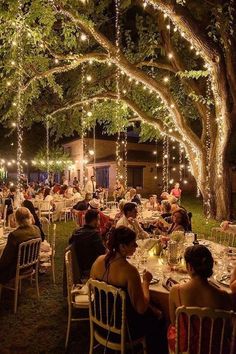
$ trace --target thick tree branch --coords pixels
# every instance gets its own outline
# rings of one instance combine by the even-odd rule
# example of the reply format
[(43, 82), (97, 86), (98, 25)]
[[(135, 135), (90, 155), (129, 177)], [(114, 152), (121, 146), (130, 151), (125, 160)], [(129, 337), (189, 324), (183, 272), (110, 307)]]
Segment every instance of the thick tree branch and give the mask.
[(58, 55), (54, 53), (54, 57), (59, 60), (73, 60), (72, 64), (67, 64), (55, 67), (44, 72), (36, 74), (33, 78), (32, 78), (23, 86), (22, 91), (25, 92), (34, 81), (49, 77), (54, 74), (58, 74), (72, 70), (76, 68), (83, 63), (88, 61), (93, 60), (100, 62), (102, 62), (107, 61), (108, 57), (106, 54), (98, 53), (92, 53), (81, 55)]
[(179, 29), (183, 31), (187, 39), (192, 42), (194, 46), (204, 53), (207, 61), (214, 63), (218, 62), (220, 58), (220, 54), (219, 49), (215, 44), (209, 37), (204, 29), (199, 24), (194, 18), (191, 13), (186, 6), (178, 5), (175, 0), (168, 0), (170, 1), (162, 0), (147, 0), (148, 3), (155, 5), (162, 11), (168, 14), (171, 19), (176, 25)]
[(163, 63), (155, 61), (149, 60), (151, 61), (143, 61), (137, 64), (136, 66), (140, 68), (142, 68), (144, 66), (150, 67), (154, 67), (160, 69), (166, 70), (175, 73), (177, 73), (177, 71), (172, 65), (165, 63)]
[(186, 123), (185, 119), (182, 114), (177, 105), (170, 94), (169, 90), (163, 85), (152, 78), (141, 70), (137, 68), (126, 59), (126, 58), (121, 51), (117, 56), (117, 48), (101, 33), (96, 29), (92, 23), (86, 20), (82, 16), (73, 14), (69, 11), (59, 8), (58, 12), (62, 14), (68, 18), (80, 27), (84, 31), (89, 35), (90, 35), (109, 53), (110, 59), (113, 62), (122, 70), (128, 75), (141, 82), (149, 88), (157, 93), (164, 103), (178, 129), (192, 147), (197, 150), (201, 153), (202, 149), (201, 141)]

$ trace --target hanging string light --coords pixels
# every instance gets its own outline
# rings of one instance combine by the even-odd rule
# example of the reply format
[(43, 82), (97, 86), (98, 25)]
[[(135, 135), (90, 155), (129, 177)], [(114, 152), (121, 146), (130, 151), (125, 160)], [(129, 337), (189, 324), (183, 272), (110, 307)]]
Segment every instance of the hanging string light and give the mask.
[(46, 122), (46, 158), (47, 174), (47, 178), (49, 183), (49, 157), (50, 159), (49, 152), (49, 130), (50, 126), (49, 121), (49, 117), (47, 117)]
[(23, 116), (24, 112), (23, 103), (23, 95), (22, 91), (24, 75), (23, 70), (23, 42), (22, 38), (23, 32), (23, 25), (22, 4), (21, 0), (18, 0), (18, 16), (19, 20), (16, 25), (16, 29), (17, 31), (15, 39), (15, 46), (17, 46), (16, 52), (17, 57), (18, 69), (17, 75), (18, 77), (17, 100), (16, 98), (17, 119), (16, 123), (17, 133), (17, 192), (19, 196), (20, 190), (21, 189), (23, 169), (22, 160), (23, 151), (22, 147), (23, 135)]
[[(118, 122), (119, 122), (119, 113), (120, 93), (120, 70), (117, 66), (116, 71), (116, 94), (117, 92), (116, 107), (115, 118), (117, 123), (118, 129), (116, 144), (116, 178), (119, 179), (122, 177), (121, 170), (121, 163), (122, 159), (120, 155), (120, 141), (121, 139), (120, 134), (120, 130)], [(115, 19), (116, 35), (116, 53), (118, 61), (119, 61), (120, 53), (120, 0), (115, 0), (115, 7), (116, 15)]]
[(96, 121), (95, 121), (93, 129), (93, 160), (94, 172), (95, 177), (96, 175)]
[[(205, 202), (206, 216), (206, 224), (210, 218), (211, 214), (211, 190), (210, 186), (211, 170), (211, 160), (210, 155), (211, 149), (211, 145), (210, 128), (211, 130), (210, 123), (210, 112), (209, 107), (207, 107), (206, 122), (206, 142), (205, 140), (206, 148), (206, 198)], [(207, 101), (210, 101), (211, 91), (211, 83), (210, 79), (207, 79)]]
[(162, 168), (163, 182), (162, 186), (163, 192), (167, 192), (168, 191), (167, 184), (168, 186), (167, 181), (168, 176), (167, 171), (167, 158), (168, 158), (166, 150), (167, 150), (167, 144), (166, 146), (167, 141), (166, 139), (166, 135), (164, 135), (162, 143)]
[(183, 178), (183, 148), (181, 144), (179, 144), (179, 181), (182, 182)]
[(127, 188), (127, 186), (128, 170), (127, 151), (128, 144), (127, 137), (127, 128), (125, 128), (124, 135), (124, 186), (126, 190)]
[[(85, 114), (84, 105), (82, 102), (81, 109), (81, 142), (82, 160), (82, 187), (84, 190), (86, 181), (85, 170), (85, 164), (86, 160), (85, 153)], [(84, 95), (85, 75), (85, 68), (83, 64), (81, 66), (81, 99), (83, 103)]]

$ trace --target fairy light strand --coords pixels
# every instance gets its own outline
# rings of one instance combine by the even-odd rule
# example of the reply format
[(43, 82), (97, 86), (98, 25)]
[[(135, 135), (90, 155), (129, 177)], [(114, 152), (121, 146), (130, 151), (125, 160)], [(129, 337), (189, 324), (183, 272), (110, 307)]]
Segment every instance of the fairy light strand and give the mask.
[(22, 178), (23, 170), (22, 159), (23, 151), (22, 147), (23, 137), (23, 115), (24, 111), (23, 104), (23, 98), (22, 91), (24, 75), (23, 70), (23, 42), (22, 35), (23, 27), (22, 4), (21, 0), (18, 0), (18, 13), (19, 21), (16, 28), (17, 32), (15, 43), (17, 46), (17, 54), (18, 70), (17, 74), (18, 78), (17, 99), (16, 105), (17, 113), (17, 120), (16, 124), (17, 128), (17, 191), (19, 195), (22, 185)]
[[(115, 117), (117, 124), (118, 130), (116, 144), (116, 178), (119, 179), (121, 178), (121, 166), (120, 145), (120, 128), (118, 123), (119, 121), (119, 113), (120, 93), (120, 70), (118, 66), (117, 65), (116, 72), (116, 94), (117, 92), (116, 107)], [(116, 11), (115, 18), (116, 38), (116, 43), (115, 41), (116, 49), (116, 53), (117, 59), (119, 62), (120, 54), (120, 0), (115, 0), (115, 13)]]
[(49, 157), (50, 159), (49, 152), (49, 146), (50, 142), (49, 131), (50, 126), (49, 121), (49, 117), (47, 117), (46, 124), (46, 156), (47, 172), (47, 178), (49, 183)]

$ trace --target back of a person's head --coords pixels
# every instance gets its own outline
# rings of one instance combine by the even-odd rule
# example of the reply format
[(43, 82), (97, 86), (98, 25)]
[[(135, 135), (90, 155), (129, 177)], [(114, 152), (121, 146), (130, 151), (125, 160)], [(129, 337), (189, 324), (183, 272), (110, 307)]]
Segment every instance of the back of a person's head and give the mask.
[(16, 187), (12, 186), (10, 188), (10, 192), (12, 193), (16, 192)]
[(91, 198), (91, 194), (90, 193), (86, 193), (85, 196), (85, 200), (90, 200)]
[(202, 245), (195, 245), (187, 248), (184, 255), (185, 261), (188, 264), (192, 267), (196, 275), (200, 277), (205, 279), (211, 277), (213, 273), (213, 269), (214, 261), (211, 253), (208, 248)]
[(107, 246), (108, 252), (105, 258), (105, 264), (107, 268), (108, 263), (115, 253), (119, 251), (121, 245), (129, 245), (131, 242), (136, 240), (136, 233), (132, 230), (130, 228), (123, 226), (121, 226), (117, 228), (112, 227), (108, 233), (108, 237)]
[(136, 203), (130, 202), (126, 202), (128, 203), (125, 203), (123, 210), (123, 211), (125, 215), (125, 216), (129, 213), (127, 212), (132, 212), (135, 207), (136, 209), (137, 204), (136, 206)]
[(131, 188), (130, 191), (129, 191), (131, 196), (137, 195), (135, 194), (137, 193), (135, 188)]
[(85, 214), (85, 223), (88, 224), (89, 224), (96, 219), (97, 219), (99, 212), (98, 210), (93, 209), (89, 209)]
[(118, 205), (121, 212), (124, 210), (124, 207), (126, 203), (127, 203), (125, 199), (121, 199), (119, 202), (119, 205)]
[(49, 194), (50, 196), (50, 188), (46, 187), (48, 188), (45, 188), (44, 193), (44, 197), (48, 196)]
[(16, 221), (19, 226), (26, 226), (31, 225), (32, 221), (31, 218), (31, 214), (28, 208), (24, 207), (19, 207), (16, 211), (15, 215)]
[(162, 203), (161, 203), (164, 209), (165, 214), (166, 213), (169, 213), (171, 210), (171, 205), (167, 200), (163, 200)]

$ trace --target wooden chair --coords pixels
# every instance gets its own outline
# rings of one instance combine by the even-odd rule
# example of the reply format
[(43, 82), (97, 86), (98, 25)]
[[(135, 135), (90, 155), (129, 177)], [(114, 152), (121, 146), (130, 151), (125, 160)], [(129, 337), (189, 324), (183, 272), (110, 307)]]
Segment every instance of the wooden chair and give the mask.
[(38, 272), (39, 260), (39, 255), (41, 242), (41, 238), (37, 238), (24, 242), (22, 242), (19, 246), (17, 262), (16, 273), (13, 286), (6, 284), (0, 284), (0, 297), (2, 288), (6, 288), (14, 291), (14, 313), (16, 313), (17, 309), (18, 297), (18, 293), (21, 293), (21, 283), (23, 279), (30, 278), (32, 283), (33, 274), (35, 277), (35, 282), (38, 299), (39, 297)]
[(41, 264), (40, 262), (40, 267), (51, 268), (52, 272), (52, 277), (54, 285), (55, 283), (55, 261), (56, 243), (56, 225), (54, 222), (53, 227), (53, 232), (51, 237), (50, 235), (50, 231), (48, 234), (47, 241), (50, 245), (50, 251), (48, 255), (46, 251), (46, 260), (44, 261), (42, 261), (41, 257), (44, 257), (43, 252), (40, 254), (40, 258)]
[(222, 228), (218, 227), (215, 227), (211, 229), (211, 240), (217, 243), (218, 243), (231, 247), (236, 247), (236, 235), (235, 231), (229, 230), (231, 229), (223, 230)]
[[(183, 306), (176, 309), (176, 341), (175, 354), (185, 353), (193, 353), (199, 354), (203, 353), (216, 354), (221, 354), (225, 353), (230, 354), (235, 354), (236, 346), (236, 314), (232, 311), (216, 310), (208, 308), (190, 307), (185, 307)], [(183, 330), (186, 331), (186, 340), (183, 339)]]
[(66, 335), (65, 348), (67, 348), (68, 344), (69, 336), (70, 332), (71, 322), (89, 320), (89, 317), (72, 317), (72, 313), (73, 309), (88, 309), (89, 307), (88, 296), (87, 294), (84, 295), (79, 293), (79, 291), (83, 285), (81, 284), (76, 284), (78, 285), (73, 284), (73, 280), (72, 259), (72, 255), (71, 251), (67, 251), (65, 254), (66, 275), (67, 283), (67, 291), (68, 313), (68, 318)]
[[(133, 347), (139, 344), (142, 345), (144, 354), (147, 354), (146, 347), (146, 342), (144, 336), (132, 342), (130, 337), (126, 342), (126, 334), (127, 330), (126, 321), (126, 295), (124, 291), (106, 283), (91, 279), (88, 281), (89, 295), (89, 305), (90, 327), (90, 349), (89, 354), (93, 354), (94, 344), (94, 339), (101, 345), (115, 351), (119, 351), (123, 354), (125, 353), (127, 347)], [(109, 339), (109, 336), (115, 336), (120, 340), (114, 341), (113, 339)]]

